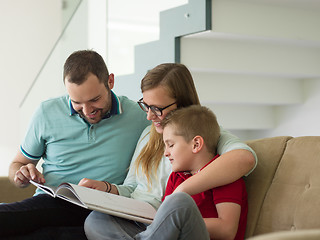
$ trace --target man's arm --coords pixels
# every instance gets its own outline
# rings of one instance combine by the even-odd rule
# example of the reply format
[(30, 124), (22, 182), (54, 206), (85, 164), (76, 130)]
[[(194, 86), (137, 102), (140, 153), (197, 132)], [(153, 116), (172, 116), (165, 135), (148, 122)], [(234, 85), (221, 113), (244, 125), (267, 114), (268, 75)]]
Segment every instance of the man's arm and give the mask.
[(14, 159), (10, 165), (9, 170), (9, 177), (10, 181), (18, 187), (25, 187), (29, 185), (29, 180), (33, 180), (37, 182), (42, 184), (46, 182), (43, 176), (36, 168), (37, 161), (32, 161), (27, 158), (19, 151)]
[(218, 214), (218, 218), (204, 218), (205, 223), (211, 239), (220, 239), (229, 240), (234, 239), (237, 233), (238, 229), (238, 225), (241, 211), (241, 207), (239, 204), (228, 202), (224, 202), (216, 205), (217, 210)]

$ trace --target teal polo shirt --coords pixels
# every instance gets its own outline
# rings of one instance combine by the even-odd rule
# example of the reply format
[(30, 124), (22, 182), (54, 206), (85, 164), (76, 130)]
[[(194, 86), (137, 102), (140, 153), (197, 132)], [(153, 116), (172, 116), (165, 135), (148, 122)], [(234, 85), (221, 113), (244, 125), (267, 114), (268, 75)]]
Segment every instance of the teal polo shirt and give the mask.
[(63, 182), (68, 182), (76, 184), (84, 177), (99, 180), (106, 180), (117, 184), (121, 184), (126, 176), (129, 165), (138, 140), (142, 132), (150, 123), (146, 118), (146, 114), (140, 108), (137, 103), (123, 96), (118, 97), (112, 91), (112, 107), (109, 113), (99, 122), (95, 124), (90, 124), (80, 117), (73, 108), (68, 96), (63, 96), (42, 102), (36, 111), (29, 126), (24, 139), (20, 148), (23, 155), (29, 159), (36, 161), (43, 157), (44, 162), (42, 166), (44, 176), (46, 180), (46, 185), (56, 186)]

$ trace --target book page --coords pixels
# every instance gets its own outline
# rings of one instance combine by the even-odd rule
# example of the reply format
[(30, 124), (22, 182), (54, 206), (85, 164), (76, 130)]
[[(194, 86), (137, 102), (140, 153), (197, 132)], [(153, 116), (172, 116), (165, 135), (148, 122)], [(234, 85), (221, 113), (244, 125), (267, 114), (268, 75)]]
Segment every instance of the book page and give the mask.
[(42, 190), (46, 193), (53, 197), (58, 197), (62, 199), (85, 208), (87, 208), (85, 205), (79, 198), (72, 187), (69, 183), (63, 183), (61, 184), (57, 187), (40, 184), (31, 180), (29, 182), (34, 185), (38, 188)]
[[(59, 185), (55, 192), (56, 196), (60, 198), (68, 201), (75, 204), (85, 208), (88, 208), (82, 201), (70, 183), (63, 183)], [(75, 186), (77, 186), (76, 184)]]
[(42, 190), (53, 197), (55, 197), (55, 192), (57, 188), (57, 187), (43, 185), (36, 182), (32, 180), (29, 181), (29, 182), (34, 185), (38, 188)]
[(123, 214), (130, 215), (134, 217), (142, 218), (152, 220), (157, 212), (149, 203), (138, 200), (104, 192), (84, 187), (72, 184), (70, 184), (74, 189), (77, 193), (82, 202), (87, 205), (90, 209), (94, 208), (95, 210), (102, 211), (102, 209), (108, 210), (112, 214), (110, 211), (114, 212), (118, 212), (121, 216)]

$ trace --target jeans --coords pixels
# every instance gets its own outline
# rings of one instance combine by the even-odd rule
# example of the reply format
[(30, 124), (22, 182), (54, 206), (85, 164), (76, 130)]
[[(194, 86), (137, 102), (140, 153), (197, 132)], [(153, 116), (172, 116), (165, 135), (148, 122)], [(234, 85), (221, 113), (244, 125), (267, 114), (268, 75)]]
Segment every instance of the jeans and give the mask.
[(134, 239), (145, 240), (169, 240), (167, 239), (173, 240), (177, 239), (186, 240), (192, 240), (196, 239), (201, 240), (209, 240), (209, 235), (202, 217), (193, 199), (187, 193), (176, 193), (167, 197), (158, 210), (154, 221), (148, 226), (144, 224), (94, 211), (86, 219), (84, 228), (86, 235), (89, 240), (112, 240), (117, 239), (130, 240)]
[(0, 239), (78, 239), (86, 239), (83, 227), (84, 221), (91, 211), (60, 199), (54, 198), (46, 194), (40, 194), (38, 195), (19, 202), (4, 204), (0, 204)]

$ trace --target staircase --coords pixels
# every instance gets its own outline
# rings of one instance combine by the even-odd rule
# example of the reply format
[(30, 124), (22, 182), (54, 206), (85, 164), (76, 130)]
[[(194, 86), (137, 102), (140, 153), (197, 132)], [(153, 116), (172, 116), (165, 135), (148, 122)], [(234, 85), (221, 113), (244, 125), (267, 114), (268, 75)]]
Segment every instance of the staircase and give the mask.
[(301, 82), (307, 80), (320, 77), (320, 36), (319, 32), (320, 16), (319, 7), (314, 9), (310, 6), (303, 6), (308, 1), (286, 1), (212, 0), (212, 30), (186, 36), (181, 38), (181, 62), (185, 64), (191, 69), (202, 104), (210, 106), (217, 115), (221, 124), (226, 128), (236, 130), (252, 130), (271, 129), (275, 127), (275, 117), (274, 108), (301, 103), (304, 99)]
[(147, 70), (162, 62), (180, 62), (186, 65), (192, 72), (202, 105), (208, 106), (217, 114), (219, 122), (224, 128), (237, 132), (245, 138), (250, 138), (248, 132), (254, 138), (253, 131), (266, 131), (274, 129), (277, 125), (277, 115), (282, 108), (302, 104), (305, 98), (303, 86), (307, 80), (320, 78), (320, 0), (214, 0), (210, 1), (190, 0), (188, 4), (165, 12), (160, 17), (161, 27), (159, 41), (137, 46), (136, 51), (136, 76), (129, 76), (133, 85), (137, 86)]

